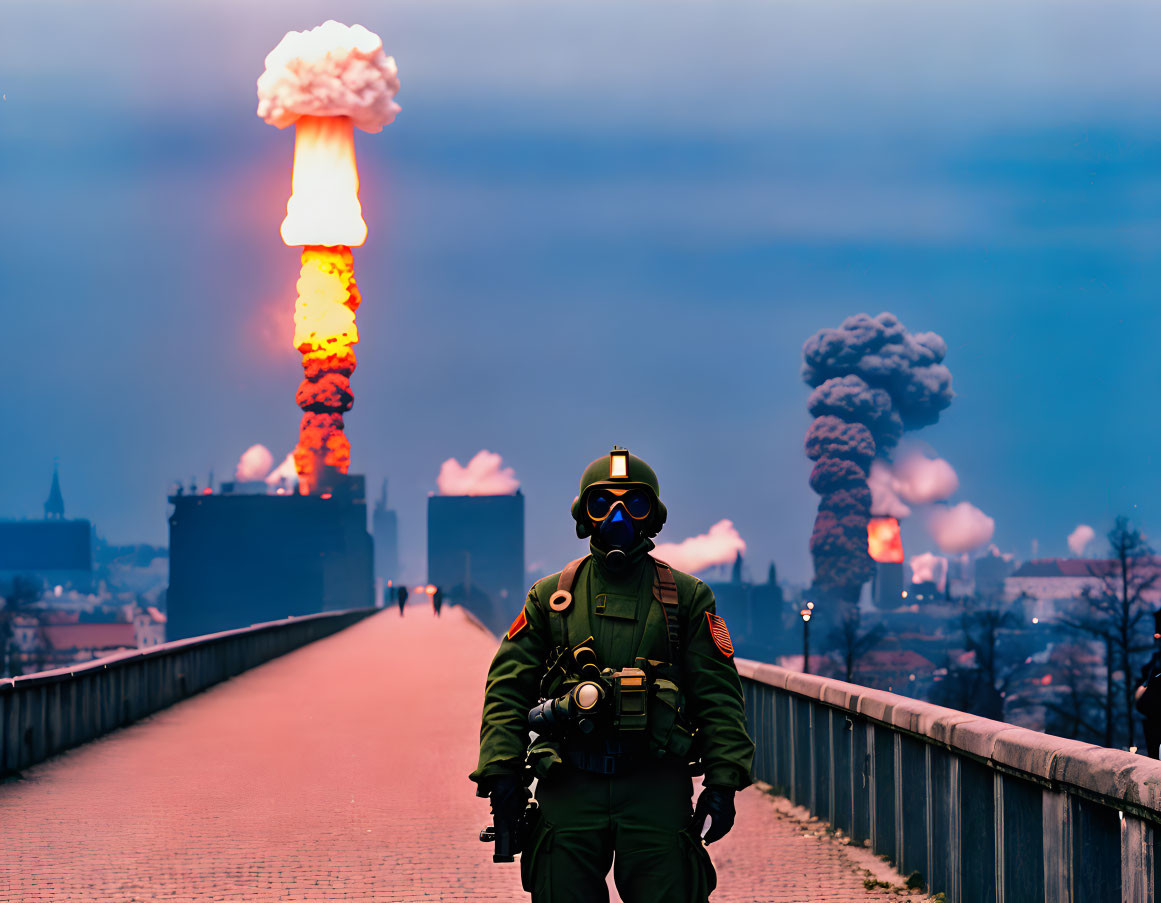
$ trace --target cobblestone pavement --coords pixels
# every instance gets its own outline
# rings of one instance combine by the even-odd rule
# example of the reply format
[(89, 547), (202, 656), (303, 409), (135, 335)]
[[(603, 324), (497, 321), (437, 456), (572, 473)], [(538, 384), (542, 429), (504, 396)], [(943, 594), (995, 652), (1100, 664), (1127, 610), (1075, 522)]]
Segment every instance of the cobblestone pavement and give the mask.
[[(487, 820), (486, 802), (473, 797), (467, 774), (473, 768), (484, 674), (496, 642), (453, 607), (439, 620), (418, 606), (401, 617), (394, 609), (284, 656), (136, 724), (29, 770), (21, 778), (0, 785), (0, 902), (99, 901), (430, 901), (494, 903), (523, 900), (516, 865), (494, 865), (476, 835)], [(809, 836), (814, 829), (779, 809), (774, 799), (753, 788), (740, 795), (738, 828), (711, 850), (721, 876), (714, 903), (815, 903), (892, 898), (864, 890), (862, 876), (840, 845)]]

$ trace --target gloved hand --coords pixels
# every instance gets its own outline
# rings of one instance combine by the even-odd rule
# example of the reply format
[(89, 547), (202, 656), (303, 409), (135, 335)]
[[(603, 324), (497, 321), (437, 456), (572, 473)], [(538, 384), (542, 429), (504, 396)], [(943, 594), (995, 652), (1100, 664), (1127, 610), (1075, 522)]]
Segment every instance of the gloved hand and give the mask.
[(520, 776), (515, 774), (500, 774), (488, 779), (487, 789), (491, 804), (491, 810), (496, 820), (514, 821), (520, 818), (526, 808), (531, 795)]
[(512, 774), (494, 776), (486, 783), (493, 816), (493, 836), (495, 845), (492, 859), (497, 862), (512, 862), (516, 854), (522, 852), (523, 839), (521, 828), (521, 821), (531, 795), (520, 776)]
[(703, 839), (707, 845), (721, 839), (732, 829), (735, 819), (734, 790), (718, 787), (706, 786), (698, 797), (695, 809), (692, 828), (695, 836), (701, 836), (706, 824), (706, 819), (710, 818), (710, 826)]

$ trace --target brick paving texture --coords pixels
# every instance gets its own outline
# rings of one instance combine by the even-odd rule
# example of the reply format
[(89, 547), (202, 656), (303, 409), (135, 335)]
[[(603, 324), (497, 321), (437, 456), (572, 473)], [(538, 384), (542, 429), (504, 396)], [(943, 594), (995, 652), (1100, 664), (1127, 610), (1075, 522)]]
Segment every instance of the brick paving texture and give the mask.
[[(518, 865), (493, 865), (490, 848), (476, 839), (488, 819), (486, 801), (475, 798), (466, 776), (474, 765), (484, 675), (496, 642), (453, 607), (437, 620), (425, 606), (384, 612), (342, 632), (279, 658), (123, 730), (43, 763), (0, 787), (0, 902), (103, 901), (428, 901), (496, 903), (527, 899), (519, 888)], [(862, 878), (837, 844), (814, 838), (802, 823), (777, 810), (772, 799), (753, 787), (738, 796), (739, 819), (734, 833), (711, 848), (721, 879), (714, 903), (833, 903), (894, 897), (865, 891)]]

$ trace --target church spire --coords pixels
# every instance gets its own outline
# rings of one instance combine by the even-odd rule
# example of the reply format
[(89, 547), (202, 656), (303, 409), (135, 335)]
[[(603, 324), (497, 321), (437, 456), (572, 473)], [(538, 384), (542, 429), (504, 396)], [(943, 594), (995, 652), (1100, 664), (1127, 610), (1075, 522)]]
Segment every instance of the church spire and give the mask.
[(63, 519), (64, 515), (64, 503), (59, 481), (59, 470), (58, 465), (54, 460), (54, 471), (49, 495), (44, 505), (45, 519)]

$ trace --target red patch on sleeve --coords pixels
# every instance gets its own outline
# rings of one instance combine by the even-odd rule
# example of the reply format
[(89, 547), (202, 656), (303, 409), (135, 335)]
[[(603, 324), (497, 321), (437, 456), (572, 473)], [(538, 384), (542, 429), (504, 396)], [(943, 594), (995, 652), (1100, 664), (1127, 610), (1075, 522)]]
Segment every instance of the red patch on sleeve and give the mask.
[(528, 622), (525, 609), (522, 610), (509, 629), (506, 635), (507, 640), (512, 640), (520, 631), (526, 627)]
[(728, 657), (732, 656), (735, 651), (724, 619), (714, 613), (706, 612), (710, 633), (715, 644), (724, 655)]

